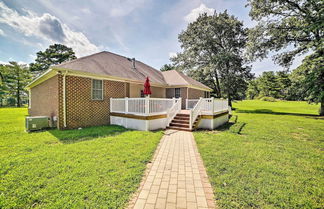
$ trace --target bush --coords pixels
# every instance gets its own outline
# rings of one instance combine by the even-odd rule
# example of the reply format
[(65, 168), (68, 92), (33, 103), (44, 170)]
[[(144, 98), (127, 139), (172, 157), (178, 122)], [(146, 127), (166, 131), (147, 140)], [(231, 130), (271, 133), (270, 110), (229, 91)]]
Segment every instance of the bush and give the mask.
[(261, 97), (260, 100), (263, 101), (276, 102), (276, 99), (272, 97)]

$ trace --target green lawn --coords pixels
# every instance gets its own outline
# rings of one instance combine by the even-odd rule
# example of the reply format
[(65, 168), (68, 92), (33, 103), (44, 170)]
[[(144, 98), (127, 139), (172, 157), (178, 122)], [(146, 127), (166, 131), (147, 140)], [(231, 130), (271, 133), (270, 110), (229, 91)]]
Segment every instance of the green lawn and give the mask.
[(78, 130), (59, 131), (55, 130), (30, 133), (24, 132), (24, 117), (27, 113), (26, 108), (0, 108), (0, 208), (121, 208), (126, 204), (132, 192), (136, 191), (147, 163), (150, 160), (163, 132), (151, 132), (129, 131), (117, 126), (109, 126), (95, 127)]
[(251, 101), (234, 102), (235, 111), (230, 124), (214, 132), (203, 131), (194, 133), (198, 146), (215, 192), (217, 204), (221, 208), (324, 208), (324, 122), (324, 118), (317, 117), (312, 115), (317, 113), (319, 105), (310, 105), (305, 102), (273, 102)]

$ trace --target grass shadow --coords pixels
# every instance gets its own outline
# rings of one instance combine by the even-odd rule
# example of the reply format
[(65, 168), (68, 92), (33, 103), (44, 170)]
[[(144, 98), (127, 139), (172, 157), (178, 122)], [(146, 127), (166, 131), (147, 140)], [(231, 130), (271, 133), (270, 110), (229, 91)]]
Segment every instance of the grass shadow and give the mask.
[[(239, 134), (241, 134), (241, 132), (246, 124), (247, 123), (242, 122), (238, 122), (238, 115), (233, 115), (229, 118), (231, 119), (226, 123), (220, 126), (213, 130), (213, 131), (220, 132), (224, 131), (228, 131), (232, 133)], [(204, 131), (203, 129), (199, 129), (198, 131)]]
[(248, 110), (240, 109), (236, 109), (236, 113), (250, 113), (254, 114), (252, 113), (259, 114), (269, 114), (280, 115), (284, 115), (301, 116), (306, 116), (308, 117), (323, 118), (318, 115), (314, 114), (309, 114), (297, 113), (281, 112), (275, 112), (269, 109), (260, 109)]
[(129, 130), (121, 126), (115, 125), (108, 125), (106, 126), (101, 126), (89, 127), (80, 129), (64, 130), (56, 130), (58, 129), (47, 130), (47, 132), (51, 134), (58, 139), (63, 143), (68, 144), (74, 143), (82, 141), (91, 140), (100, 137), (104, 137), (117, 135), (122, 133), (126, 131), (128, 131)]

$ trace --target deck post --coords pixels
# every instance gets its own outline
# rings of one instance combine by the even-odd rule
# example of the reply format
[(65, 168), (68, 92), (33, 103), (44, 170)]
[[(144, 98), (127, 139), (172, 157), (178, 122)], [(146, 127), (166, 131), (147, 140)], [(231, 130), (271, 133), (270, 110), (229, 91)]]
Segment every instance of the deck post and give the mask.
[[(148, 96), (146, 97), (145, 98), (145, 115), (148, 116), (150, 111), (149, 110), (149, 96)], [(147, 120), (145, 120), (145, 131), (148, 131), (149, 129), (149, 121)]]
[(215, 111), (214, 110), (214, 97), (211, 97), (212, 101), (211, 99), (212, 102), (211, 103), (212, 106), (211, 109), (213, 115)]
[(128, 113), (128, 97), (125, 97), (125, 112)]
[(149, 97), (145, 97), (145, 115), (149, 115)]
[(175, 103), (175, 97), (173, 97), (172, 100), (173, 101), (172, 105), (176, 104)]

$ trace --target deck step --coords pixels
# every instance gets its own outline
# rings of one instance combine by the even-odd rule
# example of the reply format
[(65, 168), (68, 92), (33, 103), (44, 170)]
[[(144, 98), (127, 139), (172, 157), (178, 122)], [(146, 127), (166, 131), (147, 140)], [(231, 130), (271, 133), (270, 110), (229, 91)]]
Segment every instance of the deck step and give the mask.
[(174, 119), (170, 122), (175, 123), (188, 124), (189, 124), (189, 120), (175, 119)]
[(188, 114), (183, 114), (179, 113), (175, 116), (177, 116), (189, 118), (191, 116)]
[(171, 122), (170, 125), (171, 126), (183, 128), (189, 128), (189, 124), (184, 124)]
[(175, 116), (174, 119), (181, 120), (189, 120), (189, 117)]
[(187, 131), (191, 132), (192, 130), (188, 128), (183, 128), (174, 126), (170, 126), (166, 128), (169, 128), (167, 129), (179, 130), (183, 131)]

